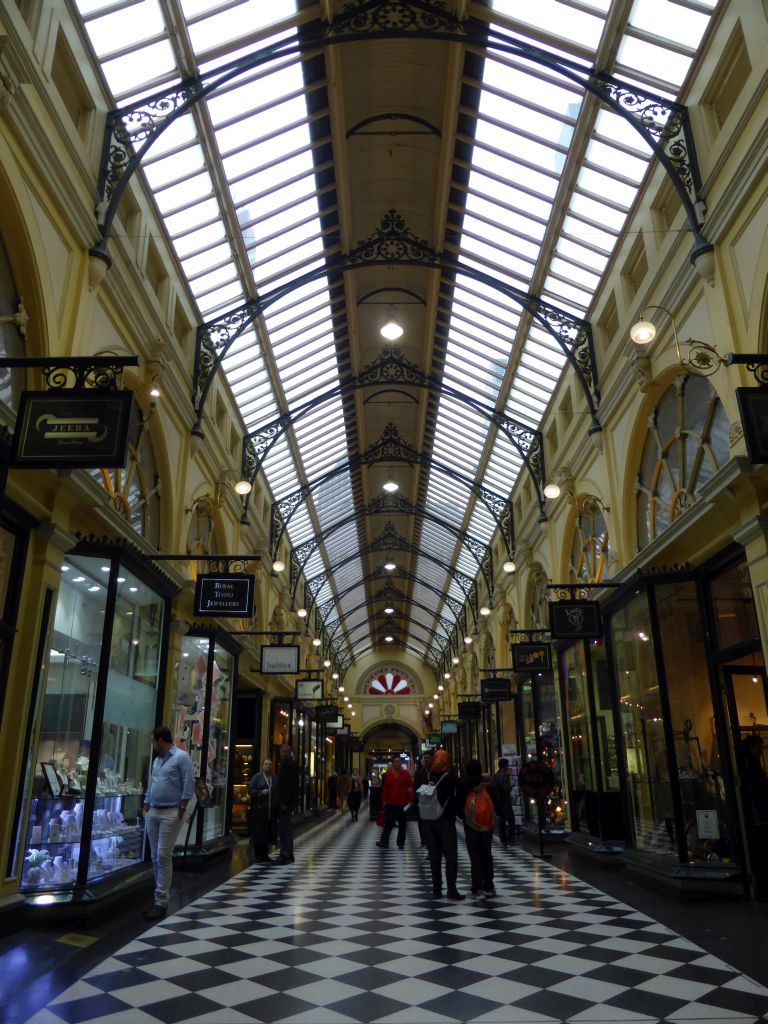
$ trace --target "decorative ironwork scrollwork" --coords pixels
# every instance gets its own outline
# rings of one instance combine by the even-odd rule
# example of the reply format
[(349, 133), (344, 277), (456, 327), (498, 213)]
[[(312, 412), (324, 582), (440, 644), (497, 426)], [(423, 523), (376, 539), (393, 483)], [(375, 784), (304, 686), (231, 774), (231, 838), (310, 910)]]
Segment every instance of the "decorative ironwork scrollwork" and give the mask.
[(378, 226), (367, 238), (358, 241), (354, 247), (343, 257), (344, 267), (351, 267), (372, 262), (381, 263), (395, 262), (400, 263), (422, 263), (439, 266), (442, 259), (427, 240), (419, 239), (407, 226), (404, 217), (394, 209), (389, 209), (382, 217)]
[(684, 188), (693, 204), (697, 202), (700, 185), (695, 155), (691, 143), (688, 111), (685, 106), (630, 87), (603, 75), (596, 78), (597, 87), (615, 102), (628, 120), (663, 144)]
[(41, 367), (41, 372), (49, 390), (80, 389), (88, 388), (104, 391), (114, 391), (118, 386), (123, 364), (110, 362), (109, 358), (99, 360), (95, 358), (89, 362), (77, 363), (70, 366), (54, 365)]
[(444, 0), (358, 0), (345, 6), (339, 16), (331, 21), (327, 28), (327, 35), (332, 38), (347, 34), (359, 35), (373, 33), (418, 33), (427, 31), (437, 33), (464, 34), (462, 23), (447, 9)]

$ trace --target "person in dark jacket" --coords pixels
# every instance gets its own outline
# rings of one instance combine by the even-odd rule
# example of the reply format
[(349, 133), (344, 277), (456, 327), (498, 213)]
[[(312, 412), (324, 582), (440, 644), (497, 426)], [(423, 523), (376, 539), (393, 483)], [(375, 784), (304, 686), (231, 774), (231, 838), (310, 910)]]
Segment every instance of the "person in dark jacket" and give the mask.
[(457, 778), (452, 769), (452, 761), (449, 752), (441, 748), (434, 754), (428, 778), (428, 783), (435, 786), (435, 794), (442, 809), (440, 817), (434, 820), (426, 820), (422, 822), (428, 848), (434, 898), (442, 898), (442, 860), (445, 859), (446, 897), (457, 902), (465, 898), (457, 889), (458, 859), (456, 825), (457, 806), (456, 802)]
[(513, 783), (508, 769), (509, 761), (506, 757), (501, 757), (498, 762), (498, 769), (493, 779), (493, 785), (500, 807), (498, 818), (499, 837), (502, 847), (506, 847), (510, 842), (514, 843), (515, 835), (515, 819), (512, 798)]
[(271, 759), (267, 758), (263, 762), (261, 770), (253, 775), (249, 783), (248, 790), (250, 801), (249, 824), (250, 837), (254, 852), (254, 857), (257, 862), (272, 863), (269, 853), (270, 846), (274, 844), (276, 833), (276, 821), (277, 807), (272, 798), (275, 785)]
[(292, 814), (295, 807), (299, 788), (299, 774), (298, 767), (293, 757), (293, 751), (289, 744), (285, 743), (280, 746), (280, 761), (275, 784), (276, 791), (273, 798), (278, 808), (278, 821), (279, 857), (276, 864), (294, 863)]
[(493, 826), (486, 830), (478, 830), (470, 825), (466, 811), (468, 800), (472, 794), (485, 788), (493, 804), (497, 817), (501, 808), (497, 795), (483, 774), (481, 763), (476, 758), (466, 761), (464, 777), (460, 780), (457, 791), (460, 813), (464, 822), (464, 830), (468, 854), (470, 859), (472, 884), (471, 896), (477, 898), (484, 896), (490, 898), (495, 896), (493, 859), (492, 854)]

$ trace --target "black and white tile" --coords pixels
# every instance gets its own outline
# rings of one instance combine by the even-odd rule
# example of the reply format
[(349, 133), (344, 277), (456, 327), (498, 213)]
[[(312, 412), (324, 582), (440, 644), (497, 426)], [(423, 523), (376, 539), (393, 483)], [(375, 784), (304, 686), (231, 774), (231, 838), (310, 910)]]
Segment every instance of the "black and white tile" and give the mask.
[[(83, 977), (31, 1018), (29, 1024), (349, 1024), (364, 1022), (387, 1024), (521, 1024), (650, 1024), (654, 1022), (734, 1024), (768, 1019), (768, 990), (643, 913), (520, 850), (496, 851), (496, 899), (455, 903), (431, 900), (428, 870), (412, 824), (405, 851), (376, 849), (377, 828), (343, 819), (306, 836), (297, 848), (296, 864), (284, 867), (253, 866), (146, 932)], [(468, 878), (468, 863), (460, 834), (460, 881)]]

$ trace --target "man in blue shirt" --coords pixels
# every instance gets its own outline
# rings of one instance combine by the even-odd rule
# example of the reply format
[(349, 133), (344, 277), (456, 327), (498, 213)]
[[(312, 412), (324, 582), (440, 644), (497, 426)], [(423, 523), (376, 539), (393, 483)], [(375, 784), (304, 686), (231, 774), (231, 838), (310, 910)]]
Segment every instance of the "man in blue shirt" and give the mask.
[(152, 734), (152, 745), (156, 755), (153, 761), (143, 807), (146, 835), (150, 846), (152, 863), (155, 881), (154, 906), (143, 914), (149, 920), (163, 919), (167, 912), (168, 897), (172, 876), (172, 858), (177, 832), (188, 803), (194, 792), (194, 778), (192, 762), (189, 754), (174, 745), (171, 732), (165, 725), (155, 728)]

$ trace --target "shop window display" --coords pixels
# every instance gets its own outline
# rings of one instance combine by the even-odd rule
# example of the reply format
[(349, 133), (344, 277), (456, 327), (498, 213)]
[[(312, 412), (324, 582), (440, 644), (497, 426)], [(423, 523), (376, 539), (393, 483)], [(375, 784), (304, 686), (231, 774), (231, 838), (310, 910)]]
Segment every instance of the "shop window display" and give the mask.
[(195, 777), (204, 780), (208, 788), (212, 803), (202, 812), (202, 842), (221, 837), (225, 831), (228, 780), (229, 776), (232, 687), (234, 657), (208, 635), (183, 637), (181, 656), (175, 667), (172, 695), (172, 716), (171, 727), (175, 743), (190, 754)]
[(726, 802), (726, 792), (710, 688), (702, 625), (695, 584), (690, 581), (656, 587), (656, 599), (662, 652), (680, 788), (686, 847), (690, 861), (729, 862), (734, 858), (733, 826)]
[[(63, 568), (53, 627), (42, 705), (21, 887), (26, 892), (101, 881), (115, 872), (143, 863), (143, 826), (139, 814), (151, 756), (150, 733), (155, 723), (164, 602), (147, 586), (122, 567), (116, 578), (117, 595), (109, 651), (103, 648), (110, 563), (103, 558), (69, 557)], [(100, 665), (108, 657), (106, 690), (99, 692)]]
[(656, 671), (647, 597), (642, 593), (612, 617), (611, 627), (618, 685), (622, 735), (635, 847), (661, 857), (678, 859), (674, 810), (665, 741), (659, 683)]
[(583, 645), (579, 643), (565, 651), (563, 658), (566, 705), (563, 718), (568, 728), (570, 772), (573, 788), (570, 793), (571, 825), (575, 831), (580, 830), (582, 823), (586, 824), (587, 830), (596, 835), (597, 829), (591, 817), (597, 812), (592, 800), (597, 789), (594, 753), (592, 747), (592, 725), (587, 690), (588, 684)]

